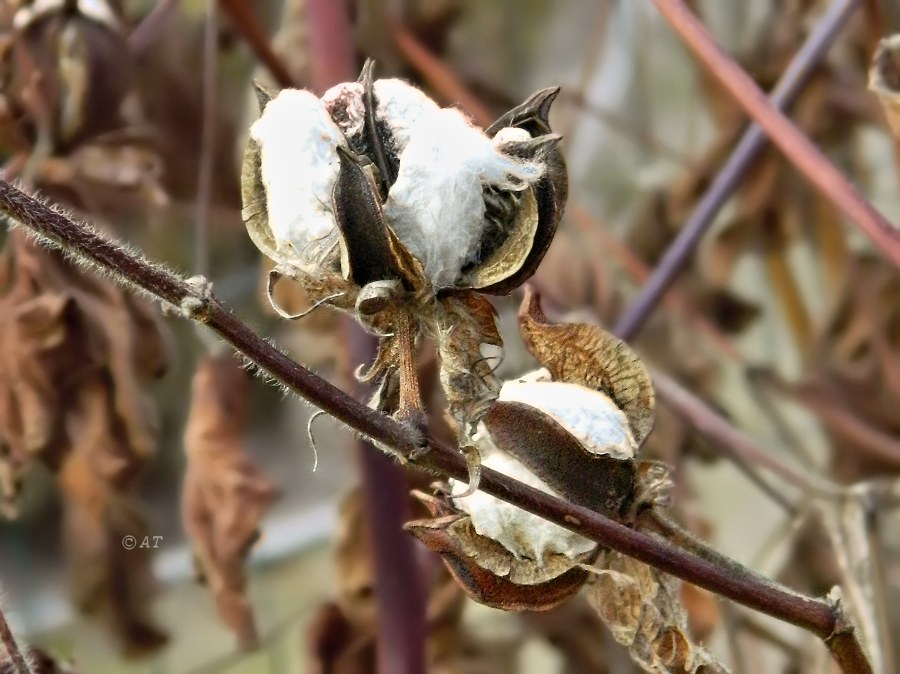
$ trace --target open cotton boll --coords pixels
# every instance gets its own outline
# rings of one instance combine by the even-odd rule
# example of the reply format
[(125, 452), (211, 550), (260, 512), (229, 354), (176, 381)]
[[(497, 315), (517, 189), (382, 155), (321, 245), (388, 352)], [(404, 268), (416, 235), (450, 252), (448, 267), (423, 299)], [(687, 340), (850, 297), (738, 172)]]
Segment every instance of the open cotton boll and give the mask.
[(361, 82), (348, 82), (336, 85), (325, 92), (322, 97), (322, 102), (328, 111), (333, 120), (347, 137), (362, 136), (364, 129), (365, 118), (364, 87)]
[(482, 240), (485, 227), (485, 208), (483, 189), (490, 184), (501, 190), (516, 191), (525, 189), (541, 177), (544, 168), (538, 163), (517, 160), (500, 152), (483, 132), (472, 126), (459, 110), (448, 108), (424, 114), (410, 131), (410, 140), (401, 154), (398, 178), (390, 190), (385, 207), (385, 215), (398, 236), (423, 265), (435, 288), (451, 287), (458, 278), (464, 264), (474, 256)]
[(346, 139), (319, 99), (309, 91), (286, 88), (267, 104), (260, 118), (250, 128), (250, 138), (259, 144), (261, 175), (266, 194), (269, 227), (278, 245), (289, 243), (299, 252), (312, 241), (330, 233), (336, 227), (332, 204), (332, 192), (338, 176), (339, 162), (336, 147), (347, 147)]
[[(516, 557), (531, 559), (541, 565), (547, 554), (562, 554), (574, 559), (592, 549), (597, 545), (592, 541), (481, 491), (477, 491), (473, 495), (454, 500), (455, 506), (469, 515), (476, 533), (495, 540)], [(554, 496), (559, 495), (518, 461), (496, 447), (485, 428), (481, 426), (473, 438), (483, 456), (481, 464)], [(466, 489), (466, 485), (452, 481), (453, 491), (459, 494)]]
[(627, 459), (635, 457), (636, 444), (631, 432), (627, 417), (610, 398), (601, 392), (576, 384), (564, 382), (517, 380), (504, 383), (499, 394), (499, 401), (519, 402), (535, 407), (551, 417), (577, 439), (589, 451), (596, 454), (608, 454), (614, 458)]

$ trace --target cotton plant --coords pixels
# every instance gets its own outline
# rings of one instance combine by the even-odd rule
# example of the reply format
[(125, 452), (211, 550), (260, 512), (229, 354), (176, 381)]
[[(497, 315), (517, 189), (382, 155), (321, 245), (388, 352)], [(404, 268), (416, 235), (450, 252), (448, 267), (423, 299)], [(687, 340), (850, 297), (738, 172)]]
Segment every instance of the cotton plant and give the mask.
[(242, 177), (244, 220), (256, 246), (276, 263), (270, 277), (268, 293), (281, 278), (290, 278), (304, 289), (315, 307), (327, 305), (352, 314), (380, 342), (376, 360), (359, 378), (377, 384), (373, 405), (419, 427), (424, 423), (415, 370), (415, 354), (421, 338), (434, 340), (440, 357), (440, 378), (463, 446), (470, 446), (480, 420), (499, 393), (500, 383), (482, 354), (483, 345), (502, 347), (494, 309), (484, 295), (506, 295), (530, 278), (552, 241), (567, 195), (566, 169), (547, 118), (558, 88), (541, 90), (486, 129), (479, 129), (460, 108), (440, 106), (414, 86), (398, 79), (373, 79), (370, 61), (358, 81), (339, 84), (320, 97), (306, 90), (259, 91), (261, 115), (251, 128)]

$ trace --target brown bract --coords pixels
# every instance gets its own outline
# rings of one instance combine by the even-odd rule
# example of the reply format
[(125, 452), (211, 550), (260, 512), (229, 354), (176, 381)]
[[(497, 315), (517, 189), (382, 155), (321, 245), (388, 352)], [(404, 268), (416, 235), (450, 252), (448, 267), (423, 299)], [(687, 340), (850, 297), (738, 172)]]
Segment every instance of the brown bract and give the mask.
[(431, 550), (440, 554), (451, 573), (471, 599), (488, 606), (511, 611), (541, 611), (553, 609), (574, 595), (587, 580), (588, 574), (579, 564), (591, 562), (597, 554), (596, 550), (585, 553), (575, 560), (562, 554), (548, 555), (537, 565), (534, 560), (518, 559), (496, 541), (476, 533), (468, 517), (453, 508), (449, 501), (418, 492), (416, 496), (426, 505), (433, 517), (429, 519), (410, 522), (404, 527)]
[(604, 551), (599, 560), (587, 593), (588, 600), (609, 628), (616, 640), (627, 648), (631, 656), (644, 670), (668, 674), (723, 673), (728, 670), (715, 660), (704, 648), (693, 643), (687, 632), (687, 616), (679, 600), (678, 581), (642, 563), (613, 551)]
[(520, 330), (527, 347), (540, 364), (549, 370), (553, 380), (577, 384), (605, 393), (625, 413), (636, 444), (640, 445), (652, 429), (655, 411), (655, 399), (651, 381), (645, 366), (626, 344), (601, 328), (585, 324), (551, 324), (541, 310), (539, 296), (530, 287), (526, 287), (524, 300), (519, 312)]
[(193, 544), (199, 574), (214, 595), (221, 618), (236, 635), (242, 649), (255, 649), (259, 644), (251, 607), (246, 596), (246, 573), (244, 565), (250, 549), (259, 536), (260, 521), (276, 497), (276, 489), (245, 454), (242, 437), (246, 424), (246, 394), (249, 376), (229, 354), (204, 359), (198, 366), (193, 379), (191, 409), (185, 433), (185, 450), (188, 462), (183, 488), (183, 516), (185, 528)]

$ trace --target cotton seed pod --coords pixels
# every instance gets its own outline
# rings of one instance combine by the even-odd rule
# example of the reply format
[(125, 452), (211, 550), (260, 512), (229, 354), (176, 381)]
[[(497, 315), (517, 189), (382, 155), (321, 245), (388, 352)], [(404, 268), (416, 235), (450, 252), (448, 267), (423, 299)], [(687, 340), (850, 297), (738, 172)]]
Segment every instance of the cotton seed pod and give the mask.
[[(646, 369), (628, 347), (598, 327), (586, 325), (553, 325), (545, 319), (535, 294), (528, 289), (520, 314), (521, 328), (527, 345), (545, 368), (503, 384), (498, 399), (486, 412), (474, 438), (483, 465), (534, 487), (631, 525), (638, 508), (649, 500), (659, 501), (668, 487), (668, 471), (661, 465), (634, 460), (641, 443), (652, 427), (654, 403), (652, 387)], [(555, 605), (579, 589), (578, 565), (596, 555), (597, 546), (589, 540), (483, 492), (462, 496), (463, 485), (451, 483), (454, 491), (440, 509), (433, 507), (436, 519), (411, 523), (408, 528), (430, 548), (442, 554), (449, 568), (474, 599), (502, 608), (527, 606), (534, 611)]]
[[(289, 273), (338, 274), (358, 287), (377, 281), (400, 280), (408, 290), (476, 289), (491, 293), (507, 293), (532, 275), (554, 234), (565, 198), (565, 169), (546, 117), (556, 90), (546, 90), (526, 112), (503, 117), (489, 135), (478, 128), (457, 108), (441, 108), (417, 88), (397, 79), (373, 80), (369, 63), (359, 81), (337, 85), (320, 99), (308, 91), (285, 90), (275, 95), (263, 91), (261, 117), (251, 128), (242, 177), (245, 223), (255, 244)], [(340, 255), (328, 254), (337, 245)]]

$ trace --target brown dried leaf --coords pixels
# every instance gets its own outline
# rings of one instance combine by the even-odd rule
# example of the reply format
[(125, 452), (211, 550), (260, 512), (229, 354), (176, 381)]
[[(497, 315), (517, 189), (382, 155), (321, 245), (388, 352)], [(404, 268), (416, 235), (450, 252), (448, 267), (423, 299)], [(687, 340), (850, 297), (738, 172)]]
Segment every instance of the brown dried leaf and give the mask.
[(606, 551), (597, 562), (592, 581), (588, 587), (587, 599), (607, 625), (618, 642), (627, 647), (633, 659), (647, 672), (691, 674), (703, 668), (703, 672), (727, 672), (726, 668), (715, 660), (705, 649), (692, 643), (687, 634), (687, 618), (679, 599), (679, 584), (675, 579), (649, 566), (614, 551)]
[(198, 366), (192, 385), (191, 409), (185, 433), (185, 448), (188, 464), (184, 482), (182, 508), (185, 529), (193, 543), (200, 570), (216, 600), (217, 608), (223, 620), (236, 634), (242, 649), (253, 649), (259, 645), (252, 613), (246, 597), (246, 577), (244, 563), (250, 549), (259, 536), (259, 522), (276, 496), (276, 490), (269, 481), (246, 457), (241, 437), (246, 423), (246, 404), (247, 374), (230, 355), (206, 358)]
[(626, 415), (636, 443), (639, 447), (653, 427), (655, 399), (650, 377), (644, 365), (628, 346), (598, 326), (583, 324), (551, 324), (540, 308), (539, 296), (527, 286), (523, 303), (519, 311), (520, 329), (524, 340), (532, 355), (551, 372), (553, 380), (579, 384), (602, 392), (609, 396)]
[(106, 478), (98, 474), (93, 464), (90, 448), (83, 446), (67, 454), (58, 471), (58, 481), (65, 500), (65, 535), (70, 562), (71, 583), (76, 602), (82, 611), (103, 617), (124, 644), (126, 656), (137, 656), (152, 652), (165, 644), (169, 638), (149, 619), (148, 610), (154, 586), (151, 565), (152, 549), (148, 546), (127, 550), (122, 543), (125, 536), (134, 536), (136, 541), (143, 541), (150, 533), (142, 516), (129, 494), (115, 490)]

